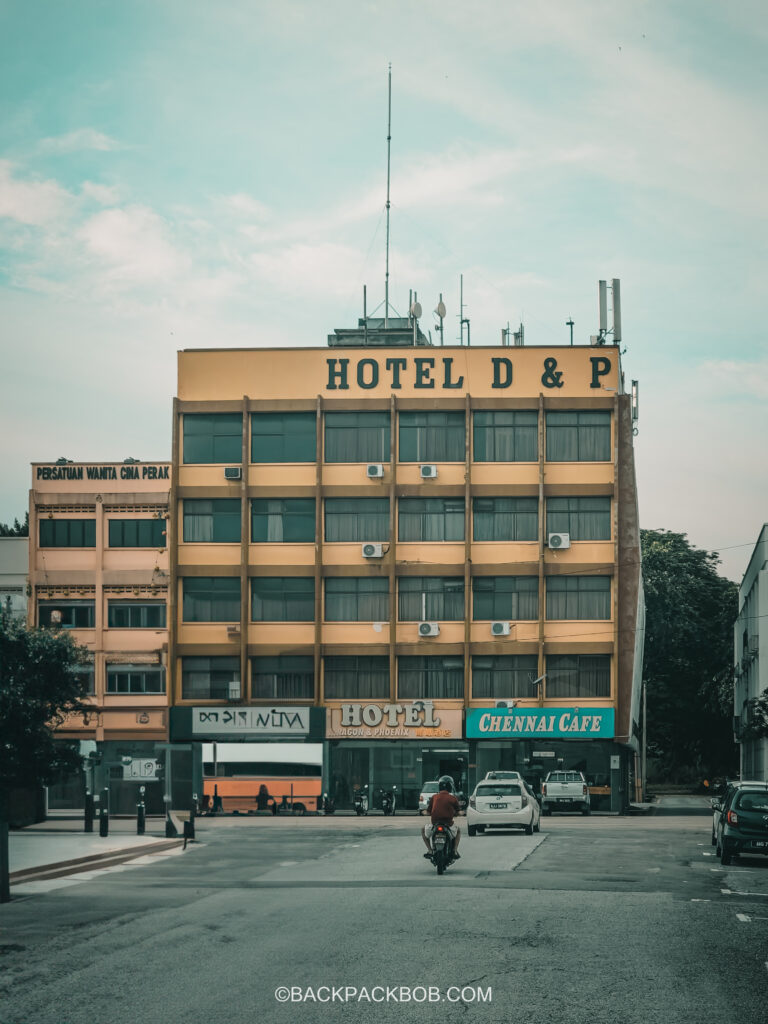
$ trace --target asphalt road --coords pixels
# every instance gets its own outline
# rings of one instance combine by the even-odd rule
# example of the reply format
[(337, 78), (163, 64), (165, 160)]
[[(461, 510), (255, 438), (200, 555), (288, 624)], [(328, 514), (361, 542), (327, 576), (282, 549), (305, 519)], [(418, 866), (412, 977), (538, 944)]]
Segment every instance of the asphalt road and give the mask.
[[(183, 853), (145, 857), (137, 864), (19, 887), (13, 902), (0, 908), (0, 1024), (249, 1024), (259, 1022), (445, 1021), (644, 1024), (765, 1024), (768, 996), (768, 858), (744, 859), (722, 869), (709, 843), (709, 818), (682, 813), (646, 819), (557, 816), (542, 820), (542, 835), (463, 836), (462, 858), (441, 879), (423, 856), (414, 818), (320, 819), (198, 822), (198, 843)], [(278, 1002), (277, 988), (285, 988), (289, 1001)]]

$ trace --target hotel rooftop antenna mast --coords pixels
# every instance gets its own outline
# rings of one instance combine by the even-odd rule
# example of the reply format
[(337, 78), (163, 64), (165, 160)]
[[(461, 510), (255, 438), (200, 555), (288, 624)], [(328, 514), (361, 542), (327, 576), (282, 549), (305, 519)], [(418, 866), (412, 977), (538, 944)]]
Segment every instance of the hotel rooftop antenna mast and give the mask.
[(385, 277), (385, 298), (384, 327), (388, 328), (389, 296), (389, 248), (390, 226), (390, 168), (391, 146), (391, 62), (388, 71), (388, 123), (387, 146), (387, 186), (386, 209), (386, 254)]

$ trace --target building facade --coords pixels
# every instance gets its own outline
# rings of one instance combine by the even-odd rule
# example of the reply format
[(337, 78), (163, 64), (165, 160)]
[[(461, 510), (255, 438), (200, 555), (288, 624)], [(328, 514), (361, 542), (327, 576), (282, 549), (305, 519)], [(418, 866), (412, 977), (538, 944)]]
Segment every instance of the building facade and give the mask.
[(535, 783), (555, 767), (583, 769), (593, 786), (593, 805), (619, 810), (636, 798), (643, 603), (633, 451), (633, 408), (625, 390), (618, 347), (430, 347), (410, 322), (388, 327), (368, 322), (357, 331), (335, 333), (328, 348), (180, 351), (174, 416), (171, 509), (178, 526), (170, 541), (169, 697), (172, 742), (253, 742), (252, 771), (281, 755), (270, 744), (318, 741), (310, 720), (323, 722), (323, 784), (339, 806), (350, 806), (355, 789), (397, 787), (402, 805), (415, 808), (421, 783), (448, 772), (466, 792), (491, 768), (517, 768)]
[(49, 790), (49, 808), (82, 806), (85, 784), (97, 790), (109, 785), (111, 812), (135, 812), (138, 779), (147, 784), (150, 809), (163, 810), (159, 785), (153, 785), (155, 744), (168, 740), (166, 673), (168, 642), (167, 616), (169, 569), (168, 555), (170, 463), (136, 462), (87, 464), (62, 461), (54, 464), (33, 464), (30, 496), (28, 625), (70, 630), (75, 640), (89, 650), (90, 662), (84, 668), (93, 715), (72, 717), (57, 733), (61, 738), (81, 741), (81, 753), (94, 755), (85, 763), (97, 766), (91, 778), (78, 778)]
[[(740, 749), (740, 771), (742, 779), (768, 780), (768, 736), (765, 731), (768, 724), (768, 636), (760, 624), (768, 617), (768, 524), (764, 524), (739, 589), (739, 613), (734, 628), (735, 677), (734, 700), (734, 713), (735, 737)], [(764, 709), (762, 713), (756, 705), (761, 698)]]
[(0, 537), (0, 615), (9, 619), (18, 619), (25, 620), (27, 615), (27, 589), (29, 565), (29, 541), (27, 537)]

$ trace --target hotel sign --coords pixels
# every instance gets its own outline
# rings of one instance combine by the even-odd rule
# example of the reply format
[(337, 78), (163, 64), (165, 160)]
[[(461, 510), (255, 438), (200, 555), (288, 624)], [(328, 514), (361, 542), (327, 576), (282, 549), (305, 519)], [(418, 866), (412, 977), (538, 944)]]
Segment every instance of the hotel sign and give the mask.
[(305, 737), (308, 733), (310, 725), (310, 709), (305, 707), (280, 706), (282, 707), (220, 708), (192, 708), (192, 737), (204, 737), (211, 734), (229, 734), (233, 736), (245, 734), (273, 735)]
[(472, 708), (467, 714), (467, 738), (588, 738), (614, 738), (614, 709), (610, 707), (560, 707), (543, 709), (539, 708), (527, 709)]
[(347, 703), (327, 710), (326, 739), (356, 738), (367, 739), (435, 739), (462, 738), (463, 712), (458, 709), (441, 709), (429, 701), (391, 703)]

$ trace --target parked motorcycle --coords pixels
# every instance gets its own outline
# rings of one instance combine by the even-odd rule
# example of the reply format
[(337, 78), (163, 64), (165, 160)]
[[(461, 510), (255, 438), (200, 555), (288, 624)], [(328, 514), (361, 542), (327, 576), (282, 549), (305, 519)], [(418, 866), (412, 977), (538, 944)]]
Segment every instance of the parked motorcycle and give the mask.
[(355, 813), (359, 816), (364, 816), (368, 814), (369, 805), (368, 788), (368, 784), (359, 789), (355, 790), (354, 795), (354, 807)]
[(392, 785), (391, 789), (381, 789), (381, 804), (384, 815), (394, 815), (396, 807), (396, 786)]
[(446, 869), (454, 860), (453, 840), (448, 826), (438, 822), (433, 828), (430, 841), (431, 855), (431, 861), (436, 867), (438, 875), (442, 875)]
[(322, 795), (322, 807), (324, 815), (332, 815), (335, 811), (335, 802), (330, 797), (327, 792)]

